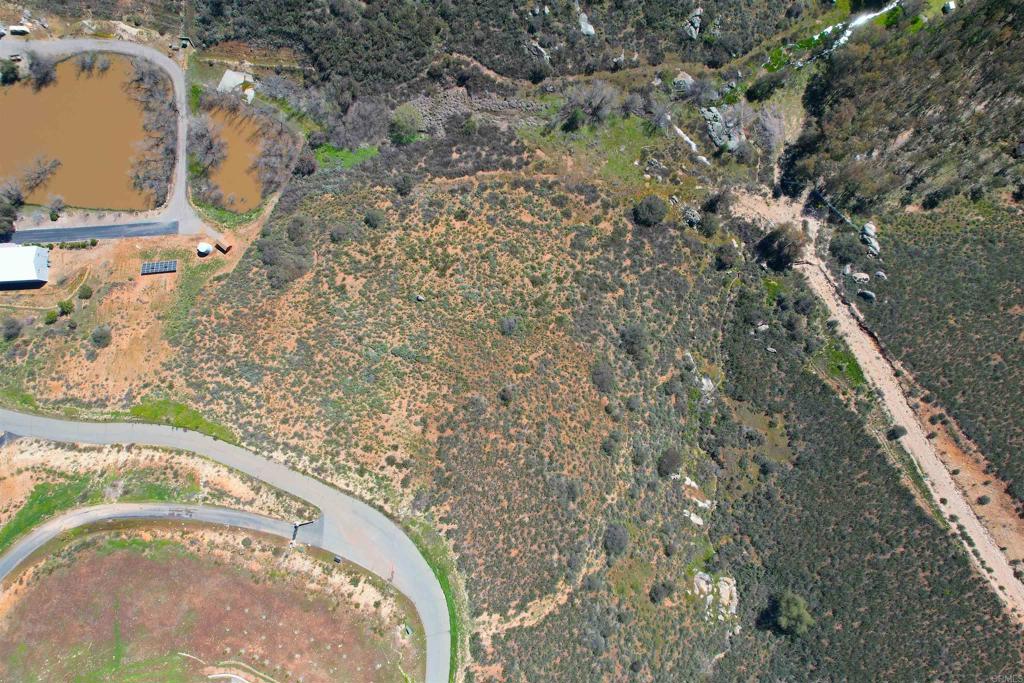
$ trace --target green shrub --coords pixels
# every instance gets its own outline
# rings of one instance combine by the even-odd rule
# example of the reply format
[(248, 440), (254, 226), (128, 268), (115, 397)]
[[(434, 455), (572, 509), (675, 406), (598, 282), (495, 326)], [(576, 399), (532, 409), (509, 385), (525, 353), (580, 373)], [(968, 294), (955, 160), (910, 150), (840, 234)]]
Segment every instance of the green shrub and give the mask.
[(78, 298), (82, 300), (86, 300), (90, 299), (93, 295), (93, 291), (91, 287), (87, 284), (83, 284), (79, 289), (77, 294)]
[(649, 227), (654, 226), (662, 222), (668, 212), (668, 206), (663, 199), (655, 195), (648, 195), (633, 207), (633, 217), (636, 223), (642, 226)]
[(374, 209), (369, 209), (364, 216), (364, 222), (368, 227), (376, 229), (384, 225), (385, 219), (385, 215), (380, 210)]
[(112, 332), (109, 325), (102, 325), (95, 328), (92, 332), (90, 336), (92, 343), (98, 348), (104, 348), (110, 345), (112, 338)]
[(58, 302), (58, 310), (60, 315), (65, 316), (70, 315), (74, 310), (74, 303), (70, 300), (62, 300)]
[(675, 448), (667, 448), (659, 459), (657, 467), (658, 474), (662, 477), (667, 477), (679, 473), (682, 461), (681, 452)]
[(59, 316), (56, 310), (51, 309), (45, 314), (44, 318), (44, 322), (46, 325), (50, 325), (54, 324), (57, 320)]
[(408, 144), (416, 140), (423, 126), (423, 118), (419, 111), (410, 104), (403, 104), (394, 111), (391, 118), (389, 131), (392, 142), (399, 145)]

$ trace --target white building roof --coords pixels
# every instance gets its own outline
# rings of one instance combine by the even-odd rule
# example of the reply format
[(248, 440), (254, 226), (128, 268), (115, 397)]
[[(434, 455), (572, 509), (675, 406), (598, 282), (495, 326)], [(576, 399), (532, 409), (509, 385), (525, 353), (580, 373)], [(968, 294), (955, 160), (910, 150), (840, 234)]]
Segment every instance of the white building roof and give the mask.
[(49, 274), (49, 253), (47, 249), (33, 246), (2, 246), (0, 250), (0, 283), (18, 283), (47, 282)]
[(251, 74), (243, 72), (235, 71), (231, 69), (226, 69), (217, 87), (218, 92), (228, 92), (242, 87), (244, 83), (254, 83), (254, 78)]

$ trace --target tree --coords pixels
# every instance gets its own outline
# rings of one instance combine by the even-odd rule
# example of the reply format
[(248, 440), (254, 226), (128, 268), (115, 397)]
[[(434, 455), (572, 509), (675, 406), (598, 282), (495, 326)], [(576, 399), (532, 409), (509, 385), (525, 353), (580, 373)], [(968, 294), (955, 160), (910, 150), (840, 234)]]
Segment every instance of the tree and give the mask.
[(0, 85), (9, 85), (18, 81), (20, 77), (17, 66), (15, 63), (9, 60), (0, 60)]
[(757, 244), (757, 251), (772, 269), (780, 271), (788, 269), (800, 258), (807, 243), (807, 237), (799, 227), (791, 223), (784, 223), (771, 231)]
[(785, 74), (780, 71), (774, 73), (770, 73), (756, 80), (746, 91), (746, 97), (748, 101), (753, 102), (763, 101), (771, 97), (774, 92), (784, 84), (785, 80)]
[(616, 88), (603, 80), (596, 80), (585, 85), (579, 86), (570, 92), (566, 102), (559, 114), (563, 129), (567, 131), (577, 130), (585, 123), (600, 124), (607, 120), (609, 116), (620, 108), (620, 94)]
[(22, 182), (26, 192), (30, 193), (47, 182), (50, 178), (58, 169), (62, 163), (57, 159), (49, 159), (42, 155), (35, 158), (33, 163), (25, 173)]
[(680, 471), (682, 460), (681, 454), (678, 449), (672, 447), (665, 450), (659, 459), (657, 469), (659, 476), (666, 477), (676, 474)]
[(664, 200), (655, 195), (648, 195), (633, 207), (633, 217), (636, 223), (642, 226), (649, 227), (659, 224), (664, 219), (668, 212), (668, 206)]
[(409, 103), (401, 105), (392, 113), (389, 131), (392, 142), (399, 145), (404, 145), (415, 141), (423, 127), (423, 118), (419, 111)]
[(778, 599), (776, 618), (776, 626), (783, 632), (791, 635), (800, 636), (805, 635), (815, 622), (808, 610), (805, 600), (791, 591), (787, 590)]
[(56, 80), (56, 62), (53, 58), (44, 56), (30, 50), (27, 54), (29, 65), (29, 72), (32, 83), (34, 89), (38, 90), (51, 84)]

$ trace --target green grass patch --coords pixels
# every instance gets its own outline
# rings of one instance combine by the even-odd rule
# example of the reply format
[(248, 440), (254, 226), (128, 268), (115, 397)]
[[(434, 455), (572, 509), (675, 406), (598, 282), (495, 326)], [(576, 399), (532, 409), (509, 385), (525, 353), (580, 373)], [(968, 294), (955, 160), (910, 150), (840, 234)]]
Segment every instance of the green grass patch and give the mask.
[(222, 227), (232, 229), (246, 225), (257, 219), (264, 209), (262, 203), (248, 211), (239, 213), (210, 204), (193, 201), (193, 205), (204, 219), (208, 219)]
[(197, 83), (192, 83), (189, 89), (188, 98), (189, 108), (190, 112), (194, 114), (199, 111), (200, 104), (200, 100), (203, 89), (201, 85)]
[(0, 404), (6, 405), (29, 410), (34, 411), (38, 409), (38, 404), (35, 398), (29, 393), (18, 387), (12, 386), (8, 386), (0, 388)]
[(638, 185), (643, 181), (643, 165), (634, 165), (634, 161), (640, 159), (645, 149), (652, 150), (668, 145), (669, 140), (661, 131), (654, 129), (641, 117), (614, 117), (602, 124), (588, 125), (575, 132), (565, 132), (558, 128), (550, 132), (546, 126), (537, 126), (520, 129), (519, 134), (526, 144), (540, 149), (552, 155), (570, 155), (578, 165), (583, 166), (607, 180), (626, 187)]
[(0, 530), (0, 552), (4, 551), (19, 537), (41, 522), (57, 513), (74, 507), (87, 501), (91, 478), (83, 476), (61, 483), (42, 483), (35, 486), (25, 503), (11, 519)]
[(451, 578), (457, 575), (457, 569), (448, 553), (442, 538), (438, 536), (436, 531), (424, 524), (406, 527), (410, 537), (416, 545), (437, 579), (444, 594), (448, 611), (451, 642), (449, 677), (450, 683), (455, 683), (458, 669), (459, 645), (462, 629), (462, 620), (459, 602), (456, 598)]
[(378, 155), (379, 149), (375, 146), (362, 146), (354, 150), (339, 148), (329, 144), (325, 144), (315, 149), (315, 155), (319, 166), (326, 167), (339, 167), (347, 169)]
[(175, 427), (199, 432), (230, 443), (237, 443), (237, 439), (231, 430), (224, 426), (206, 419), (196, 410), (177, 402), (166, 399), (154, 399), (145, 401), (131, 408), (130, 412), (131, 416), (146, 422), (171, 425)]
[(866, 384), (866, 379), (862, 369), (856, 359), (847, 347), (837, 340), (831, 339), (823, 348), (821, 353), (825, 364), (825, 368), (829, 375), (835, 378), (844, 380), (854, 387), (858, 387)]

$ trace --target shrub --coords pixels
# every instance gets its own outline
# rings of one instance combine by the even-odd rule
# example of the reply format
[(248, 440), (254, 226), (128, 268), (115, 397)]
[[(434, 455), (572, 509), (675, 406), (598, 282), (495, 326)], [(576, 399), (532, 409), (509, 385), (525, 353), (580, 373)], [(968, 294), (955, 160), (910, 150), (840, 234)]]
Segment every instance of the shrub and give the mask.
[(499, 329), (502, 335), (508, 337), (515, 334), (519, 327), (519, 319), (513, 316), (506, 317), (503, 317), (499, 322)]
[(648, 195), (633, 207), (633, 217), (636, 223), (642, 226), (649, 227), (657, 225), (664, 219), (668, 212), (668, 206), (664, 200), (655, 195)]
[(644, 365), (649, 358), (650, 352), (650, 336), (647, 330), (642, 324), (636, 323), (631, 323), (620, 330), (620, 340), (623, 348), (634, 360), (639, 365)]
[(20, 321), (12, 317), (6, 317), (0, 325), (0, 331), (5, 341), (10, 341), (18, 337), (22, 330), (22, 325)]
[(309, 145), (304, 145), (296, 162), (293, 172), (296, 176), (308, 176), (314, 174), (317, 169), (317, 164), (315, 155)]
[(717, 215), (706, 214), (702, 219), (701, 223), (697, 227), (702, 236), (709, 239), (715, 236), (719, 229), (721, 222)]
[(601, 393), (608, 394), (612, 393), (615, 389), (616, 384), (614, 371), (607, 360), (601, 359), (596, 362), (593, 367), (591, 373), (592, 380), (595, 386)]
[(649, 596), (652, 603), (658, 604), (671, 595), (674, 591), (674, 586), (671, 582), (665, 581), (655, 582), (649, 592)]
[(408, 174), (402, 174), (395, 179), (393, 186), (397, 193), (401, 196), (408, 196), (412, 191), (415, 185), (415, 182), (412, 176)]
[(58, 312), (52, 309), (48, 310), (44, 317), (44, 323), (47, 325), (51, 325), (55, 323), (58, 318)]
[(716, 269), (720, 271), (728, 270), (734, 267), (737, 259), (736, 251), (731, 245), (725, 244), (718, 247), (715, 252), (716, 264)]
[(98, 348), (104, 348), (110, 345), (112, 338), (112, 332), (109, 325), (102, 325), (95, 328), (91, 333), (90, 338), (93, 344)]
[(907, 434), (907, 429), (901, 425), (895, 425), (888, 430), (886, 434), (887, 438), (891, 441), (897, 440), (901, 438)]
[(791, 223), (786, 223), (777, 227), (767, 234), (757, 245), (757, 251), (772, 269), (779, 271), (789, 269), (802, 255), (807, 243), (807, 239), (801, 228)]
[(615, 523), (608, 526), (605, 533), (603, 543), (606, 553), (610, 556), (614, 556), (622, 554), (628, 545), (629, 539), (628, 532), (624, 526), (620, 524)]
[(65, 316), (70, 315), (74, 310), (74, 303), (70, 300), (62, 300), (58, 302), (58, 310), (60, 315)]
[(403, 104), (393, 112), (390, 121), (389, 132), (392, 142), (399, 145), (404, 145), (415, 141), (420, 131), (423, 127), (423, 118), (419, 111), (410, 104)]
[(680, 471), (682, 460), (680, 451), (674, 447), (670, 447), (664, 451), (658, 462), (657, 467), (658, 474), (662, 477), (667, 477), (676, 474)]
[(508, 405), (516, 398), (516, 390), (514, 386), (510, 385), (505, 385), (499, 392), (498, 397), (502, 404)]
[(856, 261), (865, 254), (865, 250), (856, 236), (850, 233), (845, 233), (836, 236), (830, 241), (829, 248), (829, 252), (840, 264), (845, 265)]
[(19, 74), (17, 66), (15, 63), (9, 60), (0, 60), (0, 85), (9, 85), (19, 81)]
[(78, 298), (82, 300), (86, 300), (90, 299), (93, 295), (93, 291), (91, 287), (87, 284), (83, 284), (79, 289), (77, 294)]
[(990, 496), (986, 495), (982, 495), (977, 499), (977, 503), (982, 506), (987, 505), (991, 502)]
[(379, 228), (385, 223), (385, 216), (380, 210), (374, 209), (369, 209), (364, 216), (364, 223), (369, 227), (375, 229)]

